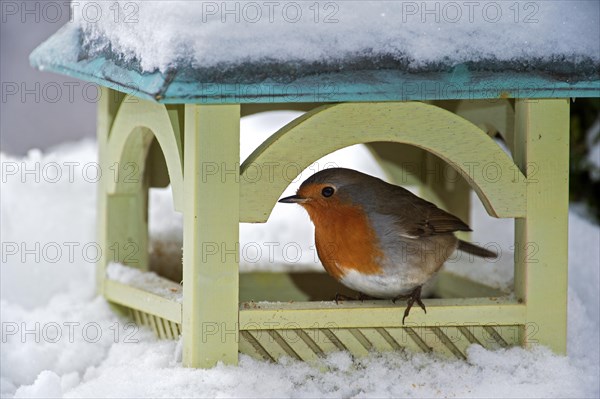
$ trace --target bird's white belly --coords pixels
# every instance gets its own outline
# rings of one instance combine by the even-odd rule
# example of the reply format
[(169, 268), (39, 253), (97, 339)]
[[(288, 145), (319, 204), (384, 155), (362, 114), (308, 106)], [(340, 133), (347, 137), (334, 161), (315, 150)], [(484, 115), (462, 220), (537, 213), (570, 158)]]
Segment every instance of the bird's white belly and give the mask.
[(408, 294), (415, 288), (425, 283), (421, 276), (411, 275), (409, 273), (387, 274), (366, 274), (360, 273), (354, 270), (349, 270), (340, 280), (341, 283), (352, 289), (377, 298), (393, 298), (402, 295)]

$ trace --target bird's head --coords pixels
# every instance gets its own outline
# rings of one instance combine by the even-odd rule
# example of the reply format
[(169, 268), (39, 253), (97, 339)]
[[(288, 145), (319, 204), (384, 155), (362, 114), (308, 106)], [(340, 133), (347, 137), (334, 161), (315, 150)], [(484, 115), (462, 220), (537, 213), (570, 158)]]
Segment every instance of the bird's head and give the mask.
[(291, 196), (280, 199), (278, 202), (283, 203), (295, 203), (304, 207), (307, 211), (313, 220), (320, 214), (324, 212), (330, 213), (337, 212), (349, 207), (362, 207), (365, 202), (369, 200), (369, 189), (371, 181), (380, 181), (378, 179), (353, 170), (341, 168), (330, 168), (316, 173), (303, 182), (297, 191), (296, 195)]

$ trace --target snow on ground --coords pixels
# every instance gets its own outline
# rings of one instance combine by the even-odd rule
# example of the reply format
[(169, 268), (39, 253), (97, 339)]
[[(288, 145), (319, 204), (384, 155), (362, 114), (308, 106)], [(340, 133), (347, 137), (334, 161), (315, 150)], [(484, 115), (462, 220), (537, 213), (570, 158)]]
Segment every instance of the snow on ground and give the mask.
[[(181, 365), (181, 342), (157, 340), (149, 330), (134, 325), (112, 312), (108, 304), (94, 294), (95, 179), (95, 142), (84, 141), (60, 146), (44, 154), (34, 150), (21, 159), (1, 153), (2, 171), (1, 209), (2, 263), (0, 270), (2, 335), (0, 384), (2, 397), (306, 397), (594, 397), (600, 396), (599, 302), (600, 228), (590, 223), (582, 211), (570, 211), (568, 357), (555, 356), (544, 348), (489, 351), (477, 346), (470, 347), (467, 361), (446, 359), (433, 355), (404, 353), (372, 354), (362, 359), (352, 359), (346, 352), (334, 353), (315, 365), (285, 359), (276, 365), (242, 356), (238, 367), (220, 365), (210, 370), (185, 369)], [(242, 225), (241, 243), (293, 240), (304, 247), (310, 247), (312, 238), (310, 223), (303, 210), (279, 204), (266, 225)], [(245, 119), (242, 128), (243, 153), (295, 114), (291, 113), (274, 113)], [(478, 206), (473, 224), (480, 242), (492, 239), (506, 247), (512, 238), (512, 222), (489, 219)], [(164, 239), (177, 231), (180, 222), (171, 220), (167, 193), (153, 195), (152, 234)], [(334, 156), (335, 162), (374, 174), (380, 173), (371, 161), (358, 160), (366, 151), (359, 147)], [(248, 269), (269, 269), (274, 264), (264, 255), (256, 265), (246, 265)], [(510, 277), (491, 267), (489, 274), (500, 273), (499, 281), (509, 281)], [(117, 269), (115, 278), (129, 278)], [(276, 252), (279, 261), (286, 260), (284, 253)], [(319, 267), (313, 260), (306, 267)], [(62, 172), (60, 180), (52, 168)], [(35, 182), (37, 169), (41, 178)]]
[(555, 0), (501, 2), (485, 0), (474, 2), (436, 1), (336, 1), (226, 2), (204, 1), (122, 1), (101, 2), (87, 0), (72, 2), (74, 26), (84, 30), (83, 46), (92, 53), (111, 51), (126, 61), (138, 61), (142, 71), (159, 70), (163, 72), (175, 66), (213, 67), (224, 63), (233, 64), (259, 62), (313, 62), (334, 64), (366, 54), (369, 58), (390, 57), (414, 69), (439, 63), (450, 65), (470, 61), (531, 62), (555, 60), (578, 63), (585, 59), (599, 62), (600, 6), (596, 0), (559, 1)]

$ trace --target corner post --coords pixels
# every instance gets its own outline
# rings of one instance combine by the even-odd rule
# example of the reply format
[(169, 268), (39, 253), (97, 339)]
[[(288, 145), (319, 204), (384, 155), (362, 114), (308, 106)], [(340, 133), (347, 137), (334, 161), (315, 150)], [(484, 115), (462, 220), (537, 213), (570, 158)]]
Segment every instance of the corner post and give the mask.
[(527, 308), (527, 319), (523, 339), (525, 344), (537, 343), (545, 345), (561, 355), (566, 352), (567, 294), (568, 260), (568, 182), (569, 160), (569, 99), (518, 99), (516, 104), (514, 160), (527, 179), (527, 207), (526, 218), (515, 219), (515, 293), (518, 299), (525, 301)]
[(240, 175), (239, 152), (239, 135), (240, 105), (205, 105), (185, 104), (184, 137), (184, 213), (183, 284), (184, 297), (182, 321), (183, 347), (183, 362), (185, 366), (208, 368), (220, 361), (229, 364), (238, 364), (238, 338), (239, 330), (238, 319), (239, 285), (238, 281), (239, 247), (239, 183)]
[(96, 285), (98, 294), (104, 295), (104, 281), (106, 277), (106, 270), (109, 260), (108, 253), (110, 244), (109, 219), (110, 212), (108, 205), (107, 177), (108, 167), (108, 143), (112, 124), (115, 118), (120, 105), (124, 97), (124, 94), (105, 87), (101, 87), (101, 95), (97, 105), (97, 126), (98, 164), (103, 175), (100, 179), (97, 186), (97, 209), (96, 240), (101, 252), (100, 257), (96, 264)]

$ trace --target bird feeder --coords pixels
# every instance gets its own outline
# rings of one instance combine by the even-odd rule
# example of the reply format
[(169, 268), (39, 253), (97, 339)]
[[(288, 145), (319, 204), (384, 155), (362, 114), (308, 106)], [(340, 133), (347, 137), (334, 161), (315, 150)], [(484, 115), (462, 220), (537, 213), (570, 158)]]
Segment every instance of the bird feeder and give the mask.
[[(491, 348), (544, 344), (559, 354), (566, 351), (567, 305), (567, 243), (570, 97), (599, 97), (600, 81), (574, 68), (559, 76), (535, 68), (526, 70), (479, 69), (464, 65), (420, 73), (396, 69), (360, 68), (296, 71), (292, 77), (279, 70), (265, 68), (260, 75), (243, 65), (231, 73), (176, 68), (166, 73), (145, 73), (106, 55), (72, 57), (64, 54), (81, 54), (80, 42), (67, 37), (73, 33), (63, 28), (32, 53), (31, 62), (37, 68), (75, 77), (101, 86), (97, 131), (100, 165), (103, 171), (116, 169), (115, 179), (102, 179), (98, 186), (97, 237), (103, 251), (97, 266), (98, 292), (112, 303), (127, 311), (136, 322), (149, 325), (163, 338), (183, 337), (183, 363), (192, 367), (211, 367), (220, 361), (236, 365), (239, 352), (270, 360), (286, 356), (310, 361), (334, 350), (347, 350), (358, 357), (372, 351), (413, 350), (426, 352), (435, 351), (462, 358), (471, 343)], [(474, 190), (491, 217), (515, 219), (514, 292), (509, 294), (450, 273), (440, 273), (433, 299), (424, 299), (428, 312), (413, 311), (404, 326), (401, 321), (405, 305), (386, 300), (334, 302), (310, 293), (307, 286), (333, 297), (337, 288), (326, 274), (305, 276), (288, 273), (239, 273), (239, 223), (264, 223), (290, 181), (283, 169), (291, 160), (302, 169), (334, 150), (361, 143), (366, 144), (393, 184), (419, 183), (422, 195), (469, 223), (469, 189)], [(106, 266), (115, 261), (139, 269), (141, 280), (148, 268), (148, 189), (170, 185), (175, 209), (183, 214), (183, 286), (160, 276), (147, 284), (127, 283), (107, 277)], [(283, 109), (307, 111), (270, 137), (245, 160), (239, 158), (240, 117), (256, 113)], [(452, 183), (429, 178), (423, 171), (405, 166), (445, 162), (462, 176)], [(492, 137), (499, 134), (509, 148), (506, 152)], [(485, 171), (492, 164), (495, 173)]]

